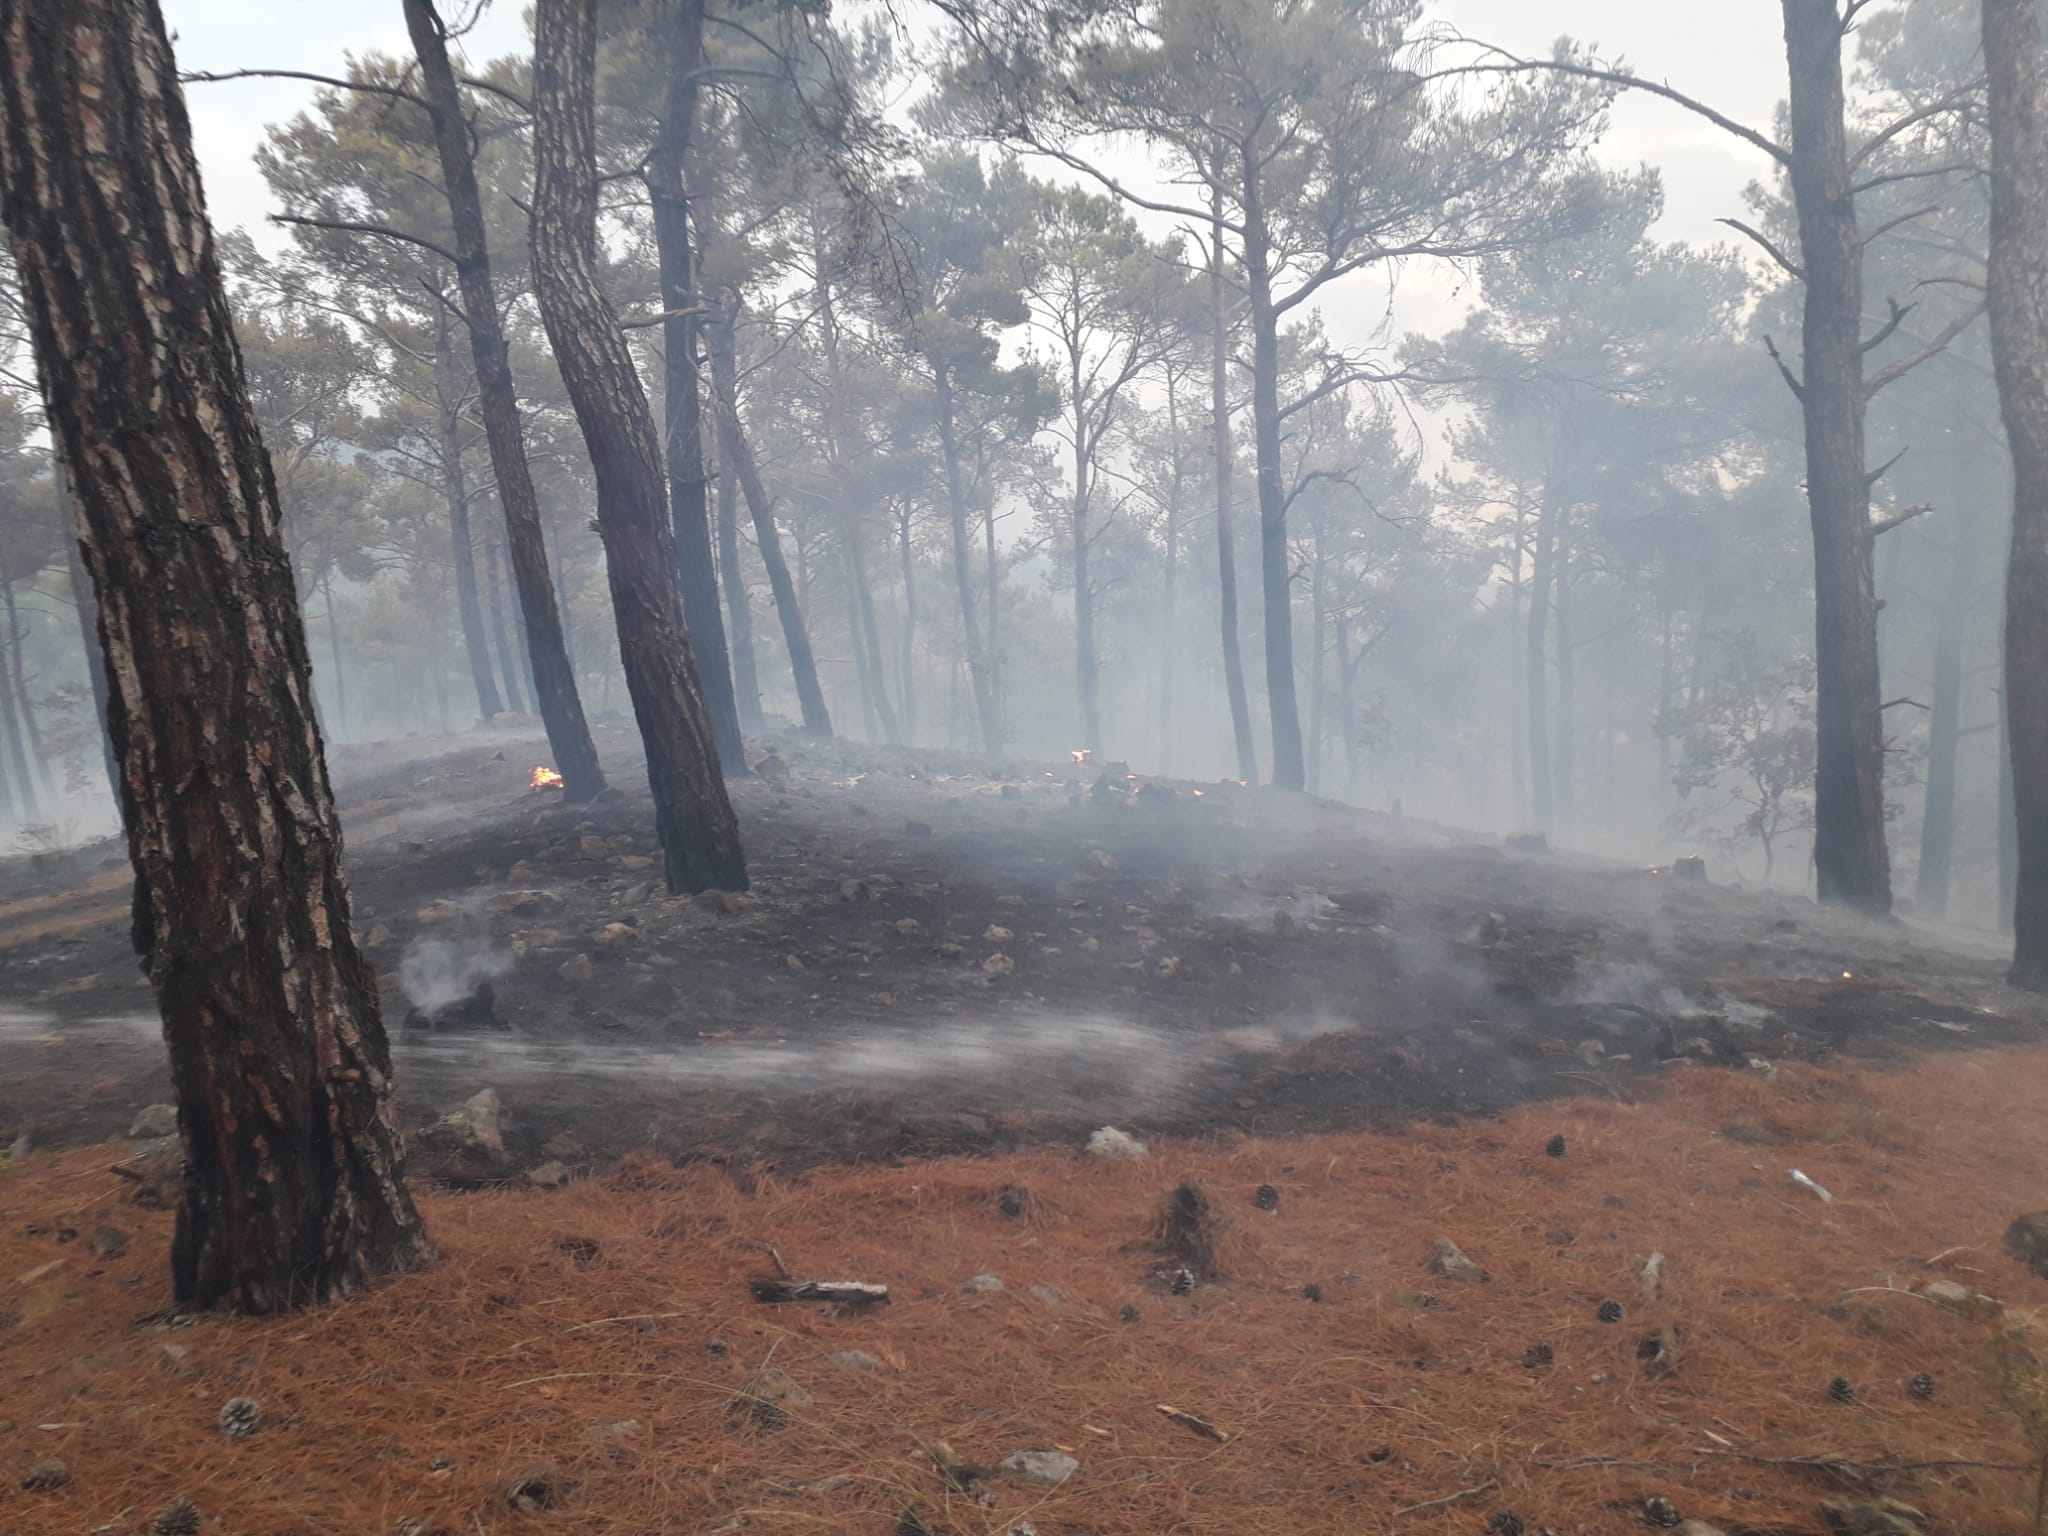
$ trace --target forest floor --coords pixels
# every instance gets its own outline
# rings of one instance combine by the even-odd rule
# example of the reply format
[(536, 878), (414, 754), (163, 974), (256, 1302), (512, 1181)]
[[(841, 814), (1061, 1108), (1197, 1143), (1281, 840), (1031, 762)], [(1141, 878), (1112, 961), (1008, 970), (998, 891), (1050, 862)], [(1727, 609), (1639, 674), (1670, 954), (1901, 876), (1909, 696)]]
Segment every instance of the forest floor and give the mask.
[[(1820, 1531), (1819, 1503), (1894, 1494), (1936, 1512), (1935, 1530), (2020, 1531), (2048, 1424), (2048, 1384), (2004, 1330), (2048, 1300), (2048, 1288), (1997, 1246), (2013, 1215), (2048, 1205), (2048, 1015), (2004, 986), (1992, 943), (1569, 855), (1517, 854), (1447, 829), (1259, 791), (923, 752), (773, 743), (778, 770), (735, 785), (756, 888), (743, 898), (665, 896), (625, 731), (600, 738), (618, 794), (577, 810), (528, 785), (539, 738), (503, 735), (335, 752), (359, 931), (380, 971), (422, 1198), (445, 1261), (346, 1307), (275, 1324), (165, 1317), (172, 1154), (160, 1142), (105, 1144), (165, 1091), (160, 1041), (127, 944), (128, 874), (116, 846), (0, 863), (0, 1148), (21, 1147), (0, 1192), (0, 1533), (131, 1532), (176, 1494), (249, 1536), (410, 1531), (1073, 1533), (1636, 1530), (1672, 1511), (1734, 1531)], [(754, 1303), (745, 1284), (781, 1257), (801, 1276), (889, 1284), (890, 1306), (850, 1311)], [(1216, 1259), (1156, 1247), (1160, 1205), (1191, 1180), (1213, 1208)], [(1073, 1456), (1081, 1470), (1051, 1490), (991, 1469), (1024, 1449)], [(1112, 1162), (1079, 1151), (1104, 1124), (1144, 1138), (1152, 1156)], [(243, 1441), (214, 1427), (224, 1399), (262, 1403), (265, 1426)], [(1431, 1244), (1449, 1237), (1490, 1277), (1431, 1274)], [(16, 1485), (52, 1457), (73, 1480), (46, 1493)], [(1965, 1288), (1958, 1311), (1927, 1297), (1935, 1280)], [(2034, 1446), (2011, 1408), (2036, 1404)]]

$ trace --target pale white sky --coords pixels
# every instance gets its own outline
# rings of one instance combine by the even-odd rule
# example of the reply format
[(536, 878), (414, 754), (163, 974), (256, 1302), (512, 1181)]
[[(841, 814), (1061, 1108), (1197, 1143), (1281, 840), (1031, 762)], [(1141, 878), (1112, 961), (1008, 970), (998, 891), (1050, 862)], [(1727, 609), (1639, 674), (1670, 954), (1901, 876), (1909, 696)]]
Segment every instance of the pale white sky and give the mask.
[[(1597, 42), (1605, 55), (1703, 98), (1737, 119), (1768, 131), (1785, 82), (1777, 0), (1721, 0), (1712, 7), (1672, 0), (1438, 0), (1437, 14), (1466, 33), (1527, 53), (1541, 53), (1562, 32)], [(397, 0), (162, 0), (182, 69), (212, 72), (258, 67), (342, 74), (348, 53), (403, 51), (408, 44)], [(1766, 169), (1762, 155), (1674, 106), (1638, 95), (1618, 105), (1606, 152), (1617, 163), (1651, 162), (1663, 169), (1670, 203), (1662, 233), (1668, 237), (1710, 241), (1727, 235), (1713, 219), (1742, 212), (1740, 189)], [(222, 228), (247, 227), (268, 246), (277, 235), (263, 227), (271, 200), (250, 159), (266, 124), (283, 120), (307, 104), (314, 87), (301, 81), (249, 81), (189, 86), (187, 91), (213, 219)], [(526, 45), (520, 0), (494, 0), (466, 46), (476, 59), (511, 52)]]

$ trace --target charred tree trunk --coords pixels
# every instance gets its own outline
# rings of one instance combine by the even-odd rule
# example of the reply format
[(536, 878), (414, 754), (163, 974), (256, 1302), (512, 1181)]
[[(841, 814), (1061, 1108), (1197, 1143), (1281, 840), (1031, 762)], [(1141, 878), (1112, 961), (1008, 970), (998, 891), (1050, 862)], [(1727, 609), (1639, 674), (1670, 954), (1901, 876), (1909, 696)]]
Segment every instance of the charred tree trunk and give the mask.
[(1243, 192), (1246, 266), (1250, 292), (1249, 318), (1253, 341), (1253, 412), (1261, 538), (1261, 562), (1268, 703), (1273, 739), (1272, 783), (1279, 789), (1299, 791), (1305, 788), (1302, 736), (1296, 692), (1291, 619), (1291, 575), (1287, 535), (1287, 509), (1282, 477), (1278, 375), (1278, 321), (1271, 290), (1271, 255), (1264, 217), (1260, 171), (1249, 139), (1243, 151)]
[(1845, 131), (1842, 64), (1843, 28), (1837, 0), (1782, 0), (1788, 61), (1791, 136), (1789, 174), (1797, 211), (1805, 282), (1800, 393), (1815, 562), (1817, 751), (1814, 855), (1819, 898), (1882, 914), (1891, 907), (1891, 880), (1884, 824), (1882, 722), (1872, 533), (1865, 462), (1861, 243), (1855, 211)]
[(2005, 680), (2018, 860), (2011, 983), (2032, 990), (2048, 990), (2048, 55), (2036, 0), (1983, 0), (1983, 30), (1993, 148), (1989, 296), (1995, 366), (2014, 472), (2013, 522), (2006, 595)]
[(178, 1302), (267, 1313), (360, 1290), (375, 1273), (419, 1267), (432, 1253), (405, 1187), (387, 1048), (372, 975), (356, 949), (297, 596), (279, 531), (276, 488), (242, 375), (171, 51), (155, 0), (0, 1), (0, 211), (12, 233), (53, 436), (68, 473), (113, 686), (109, 706), (136, 883), (134, 930), (163, 1014), (187, 1167), (171, 1261)]
[(736, 707), (743, 727), (759, 731), (763, 723), (758, 668), (753, 639), (752, 620), (742, 561), (737, 521), (738, 483), (731, 456), (721, 447), (717, 450), (716, 518), (722, 590), (726, 601)]
[[(1084, 746), (1091, 750), (1098, 761), (1104, 757), (1100, 694), (1100, 668), (1094, 621), (1092, 578), (1088, 565), (1092, 541), (1088, 525), (1090, 484), (1085, 424), (1077, 419), (1074, 454), (1075, 489), (1072, 506), (1072, 545), (1075, 616), (1076, 674)], [(1073, 399), (1081, 400), (1078, 353), (1074, 365)]]
[(602, 792), (605, 783), (578, 692), (565, 621), (549, 566), (538, 502), (528, 464), (509, 355), (492, 282), (481, 199), (475, 173), (469, 130), (447, 51), (446, 30), (431, 0), (402, 0), (408, 29), (420, 65), (450, 208), (459, 289), (470, 338), (482, 417), (501, 508), (532, 676), (532, 691), (568, 801), (583, 802)]
[(661, 284), (666, 462), (676, 564), (684, 617), (721, 763), (728, 774), (745, 775), (747, 768), (724, 625), (720, 612), (702, 436), (702, 413), (698, 361), (700, 304), (692, 256), (685, 170), (703, 66), (704, 0), (680, 0), (661, 23), (666, 43), (666, 88), (657, 131), (646, 162), (644, 178), (650, 197)]
[(1557, 671), (1557, 700), (1555, 739), (1556, 764), (1553, 781), (1554, 809), (1560, 835), (1570, 840), (1578, 835), (1575, 818), (1576, 761), (1576, 703), (1577, 659), (1573, 620), (1572, 531), (1570, 509), (1560, 508), (1557, 531), (1557, 548), (1553, 556), (1554, 573)]
[(819, 681), (804, 612), (791, 576), (769, 500), (739, 422), (737, 395), (737, 361), (734, 343), (733, 303), (727, 300), (718, 328), (713, 360), (721, 459), (730, 463), (747, 502), (789, 656), (805, 732), (821, 739), (831, 739), (833, 727)]
[(1325, 637), (1327, 621), (1325, 575), (1327, 516), (1319, 506), (1313, 526), (1313, 563), (1311, 571), (1312, 643), (1310, 670), (1310, 721), (1307, 746), (1306, 787), (1312, 792), (1319, 792), (1325, 754)]
[(1159, 662), (1160, 724), (1158, 763), (1160, 773), (1171, 773), (1174, 765), (1175, 733), (1175, 664), (1178, 646), (1176, 601), (1179, 553), (1179, 526), (1184, 477), (1178, 408), (1178, 392), (1173, 375), (1169, 374), (1166, 397), (1171, 465), (1166, 501), (1163, 534), (1162, 605)]
[(1248, 695), (1242, 661), (1233, 515), (1233, 486), (1234, 452), (1229, 418), (1228, 383), (1229, 321), (1225, 280), (1220, 189), (1212, 195), (1212, 235), (1210, 271), (1212, 337), (1211, 374), (1211, 405), (1218, 553), (1220, 640), (1240, 780), (1256, 784), (1258, 777)]
[[(118, 810), (123, 810), (119, 764), (108, 726), (109, 697), (105, 658), (100, 641), (97, 605), (76, 535), (64, 539), (68, 575), (80, 626), (81, 638), (109, 790)], [(59, 513), (71, 530), (79, 526), (75, 499), (60, 455), (53, 454), (52, 463), (59, 494)]]
[(535, 25), (534, 134), (535, 179), (531, 233), (535, 287), (540, 311), (592, 461), (597, 491), (597, 521), (604, 548), (623, 667), (643, 741), (670, 890), (745, 889), (748, 882), (741, 845), (690, 647), (676, 582), (659, 437), (623, 334), (597, 275), (594, 101), (596, 0), (539, 0)]
[(12, 583), (0, 583), (0, 599), (4, 599), (9, 639), (10, 674), (22, 721), (23, 741), (29, 761), (29, 771), (44, 792), (54, 795), (58, 789), (44, 751), (42, 736), (35, 715), (25, 657), (26, 637)]
[[(41, 809), (28, 751), (26, 730), (17, 706), (15, 682), (15, 656), (11, 650), (0, 663), (0, 749), (4, 749), (7, 759), (7, 770), (20, 816), (24, 821), (38, 819)], [(12, 607), (11, 588), (0, 582), (6, 593), (6, 606)]]
[(899, 521), (899, 550), (903, 583), (904, 605), (900, 648), (901, 694), (906, 739), (913, 743), (918, 742), (917, 695), (915, 684), (915, 642), (919, 617), (913, 540), (911, 503), (905, 499)]
[(942, 451), (955, 580), (962, 623), (963, 644), (979, 720), (983, 749), (994, 756), (1003, 751), (1002, 731), (988, 651), (984, 647), (976, 614), (976, 601), (971, 566), (967, 511), (954, 413), (954, 402), (950, 372), (943, 360), (933, 359), (939, 437)]
[(436, 400), (439, 418), (439, 450), (450, 523), (452, 567), (459, 625), (481, 717), (485, 723), (504, 709), (496, 686), (478, 593), (474, 540), (469, 515), (469, 491), (462, 456), (460, 407), (446, 307), (437, 308), (435, 372)]

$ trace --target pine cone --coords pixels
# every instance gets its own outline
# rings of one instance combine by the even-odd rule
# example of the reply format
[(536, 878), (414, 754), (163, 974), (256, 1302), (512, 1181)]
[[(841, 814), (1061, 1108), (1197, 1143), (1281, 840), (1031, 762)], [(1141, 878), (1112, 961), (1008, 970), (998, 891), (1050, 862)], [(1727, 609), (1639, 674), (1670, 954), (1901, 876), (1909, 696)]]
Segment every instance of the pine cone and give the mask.
[(1275, 1187), (1269, 1184), (1261, 1184), (1255, 1192), (1254, 1201), (1256, 1208), (1265, 1212), (1277, 1211), (1280, 1201), (1279, 1193)]
[(1906, 1385), (1909, 1396), (1918, 1401), (1928, 1401), (1936, 1395), (1937, 1384), (1932, 1374), (1920, 1373), (1910, 1378)]
[(180, 1498), (165, 1506), (153, 1516), (145, 1528), (144, 1536), (198, 1536), (200, 1525), (199, 1510), (190, 1499)]
[(1188, 1268), (1182, 1267), (1174, 1270), (1170, 1278), (1170, 1289), (1173, 1295), (1186, 1295), (1192, 1292), (1195, 1286), (1194, 1276)]
[(261, 1407), (253, 1398), (237, 1397), (227, 1401), (220, 1410), (218, 1421), (221, 1432), (232, 1438), (246, 1438), (254, 1435), (261, 1426), (263, 1419)]
[(1624, 1314), (1622, 1304), (1615, 1300), (1602, 1301), (1597, 1311), (1598, 1321), (1607, 1324), (1616, 1324), (1622, 1321)]
[(1829, 1383), (1827, 1394), (1832, 1401), (1843, 1404), (1853, 1404), (1857, 1399), (1856, 1389), (1847, 1378), (1838, 1376)]
[(1567, 1150), (1567, 1141), (1564, 1135), (1556, 1134), (1549, 1138), (1545, 1148), (1546, 1155), (1552, 1158), (1562, 1158), (1566, 1156)]

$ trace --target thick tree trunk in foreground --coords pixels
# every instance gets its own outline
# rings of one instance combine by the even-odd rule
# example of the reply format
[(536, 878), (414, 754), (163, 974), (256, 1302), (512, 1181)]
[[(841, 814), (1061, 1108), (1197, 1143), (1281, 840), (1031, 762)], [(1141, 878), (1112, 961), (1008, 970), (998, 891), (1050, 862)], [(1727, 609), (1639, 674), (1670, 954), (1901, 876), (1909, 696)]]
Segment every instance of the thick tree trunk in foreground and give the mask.
[(970, 561), (967, 515), (955, 418), (951, 375), (945, 362), (934, 359), (935, 396), (949, 518), (955, 582), (962, 620), (963, 644), (981, 730), (982, 749), (997, 756), (1003, 751), (1002, 726), (992, 673), (989, 648), (984, 645), (976, 613), (976, 601)]
[(670, 890), (745, 889), (748, 883), (737, 823), (729, 800), (687, 635), (677, 587), (658, 432), (621, 329), (597, 275), (594, 113), (595, 0), (540, 0), (535, 21), (534, 136), (535, 180), (531, 234), (535, 286), (541, 314), (592, 461), (597, 487), (597, 510), (626, 681), (647, 753), (647, 765)]
[(1864, 441), (1865, 397), (1862, 326), (1862, 242), (1857, 227), (1844, 125), (1842, 27), (1836, 0), (1782, 0), (1788, 61), (1791, 136), (1789, 174), (1797, 210), (1805, 281), (1801, 393), (1816, 589), (1817, 753), (1814, 856), (1820, 898), (1880, 913), (1889, 911), (1892, 897), (1883, 803), (1883, 744), (1873, 547)]
[(1084, 745), (1100, 760), (1104, 756), (1098, 647), (1095, 635), (1092, 577), (1089, 568), (1090, 550), (1088, 456), (1081, 424), (1077, 423), (1074, 461), (1076, 484), (1071, 510), (1074, 583), (1076, 674)]
[(1211, 419), (1216, 497), (1216, 530), (1218, 549), (1220, 643), (1239, 777), (1246, 783), (1257, 783), (1257, 763), (1241, 649), (1235, 542), (1232, 517), (1234, 454), (1229, 416), (1228, 383), (1229, 322), (1223, 268), (1221, 191), (1212, 196), (1214, 215), (1210, 264), (1212, 336), (1211, 373)]
[(676, 567), (685, 623), (721, 763), (729, 775), (748, 773), (724, 625), (720, 611), (702, 434), (701, 388), (698, 368), (699, 302), (692, 254), (685, 172), (703, 62), (704, 0), (680, 0), (658, 24), (666, 44), (667, 85), (657, 131), (646, 162), (644, 180), (650, 196), (659, 267), (663, 322), (665, 452)]
[(730, 463), (748, 506), (788, 654), (805, 732), (820, 739), (831, 739), (833, 728), (818, 676), (804, 612), (786, 559), (770, 501), (739, 422), (733, 310), (729, 301), (718, 329), (713, 358), (721, 459)]
[[(64, 538), (68, 575), (79, 624), (109, 793), (119, 811), (122, 807), (119, 763), (108, 727), (109, 692), (104, 655), (100, 644), (97, 603), (81, 557), (79, 541), (75, 535)], [(76, 504), (61, 457), (53, 456), (53, 470), (59, 493), (59, 513), (69, 529), (77, 528)]]
[(171, 1265), (179, 1303), (269, 1312), (358, 1290), (376, 1273), (420, 1266), (432, 1253), (404, 1185), (388, 1055), (373, 978), (355, 945), (294, 580), (279, 534), (276, 488), (243, 380), (169, 44), (155, 0), (0, 0), (0, 211), (13, 234), (53, 433), (70, 479), (113, 687), (109, 707), (136, 883), (135, 932), (163, 1013), (187, 1166)]
[(515, 713), (525, 713), (525, 702), (522, 694), (521, 667), (512, 643), (502, 599), (500, 548), (499, 539), (487, 534), (484, 540), (485, 562), (483, 588), (494, 647), (504, 684), (506, 708)]
[(504, 710), (494, 675), (478, 589), (474, 541), (469, 512), (470, 495), (462, 454), (460, 405), (446, 307), (437, 314), (435, 372), (440, 454), (450, 524), (452, 568), (459, 626), (481, 718), (485, 723)]
[(531, 669), (533, 694), (568, 801), (583, 802), (603, 791), (605, 782), (581, 703), (546, 548), (538, 504), (529, 469), (509, 356), (491, 277), (482, 206), (460, 95), (448, 57), (445, 28), (431, 0), (403, 0), (408, 28), (421, 68), (451, 212), (459, 287), (470, 336), (482, 418), (486, 432)]
[(2048, 61), (2037, 0), (1983, 0), (1983, 21), (1993, 153), (1988, 287), (1996, 375), (2014, 466), (2014, 512), (2006, 598), (2005, 675), (2018, 858), (2011, 983), (2032, 990), (2048, 990)]

